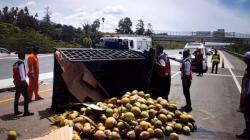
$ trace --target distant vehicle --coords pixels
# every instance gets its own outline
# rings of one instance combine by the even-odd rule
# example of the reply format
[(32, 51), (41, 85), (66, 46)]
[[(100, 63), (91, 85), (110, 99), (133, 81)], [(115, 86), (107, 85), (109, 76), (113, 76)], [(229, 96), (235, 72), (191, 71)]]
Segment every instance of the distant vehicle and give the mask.
[(207, 48), (207, 51), (208, 55), (213, 55), (214, 52), (212, 48)]
[(196, 70), (197, 69), (195, 61), (195, 57), (194, 54), (197, 49), (201, 49), (201, 51), (203, 55), (203, 71), (206, 72), (208, 70), (207, 61), (209, 53), (208, 52), (204, 44), (203, 43), (195, 42), (189, 42), (191, 43), (186, 43), (185, 47), (184, 47), (182, 52), (180, 52), (181, 55), (183, 51), (188, 49), (190, 51), (191, 57), (192, 70)]
[(0, 48), (0, 53), (3, 54), (11, 54), (11, 52), (5, 48)]
[(117, 36), (106, 37), (102, 37), (101, 40), (100, 45), (105, 48), (110, 49), (128, 49), (140, 52), (149, 51), (152, 46), (152, 39), (150, 37), (144, 36), (138, 36), (120, 35), (115, 35)]

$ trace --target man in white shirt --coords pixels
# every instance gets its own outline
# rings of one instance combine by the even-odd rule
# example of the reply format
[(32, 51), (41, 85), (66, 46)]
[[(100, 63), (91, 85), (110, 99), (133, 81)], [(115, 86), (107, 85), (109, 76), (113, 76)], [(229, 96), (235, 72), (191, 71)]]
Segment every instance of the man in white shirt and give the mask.
[(15, 93), (14, 110), (14, 116), (16, 116), (22, 114), (22, 112), (20, 111), (18, 111), (18, 105), (19, 99), (21, 95), (22, 94), (24, 98), (24, 116), (27, 116), (34, 115), (34, 113), (30, 113), (28, 110), (29, 99), (28, 96), (28, 85), (26, 81), (26, 71), (24, 62), (25, 58), (25, 53), (18, 52), (18, 60), (14, 63), (13, 68), (13, 77), (14, 81), (13, 82), (15, 86), (16, 93)]
[(183, 53), (183, 59), (181, 60), (174, 58), (169, 57), (169, 59), (171, 59), (181, 63), (181, 77), (182, 81), (183, 91), (186, 101), (186, 105), (183, 107), (181, 108), (187, 112), (191, 112), (192, 111), (190, 95), (190, 89), (192, 78), (192, 70), (191, 63), (189, 58), (190, 54), (189, 50), (184, 50)]

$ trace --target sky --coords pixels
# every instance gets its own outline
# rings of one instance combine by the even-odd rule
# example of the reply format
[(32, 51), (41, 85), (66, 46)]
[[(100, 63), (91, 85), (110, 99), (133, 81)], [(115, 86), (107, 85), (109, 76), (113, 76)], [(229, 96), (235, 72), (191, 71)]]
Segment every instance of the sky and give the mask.
[(45, 8), (48, 7), (51, 12), (51, 20), (56, 23), (71, 25), (75, 27), (82, 27), (82, 24), (91, 23), (96, 19), (100, 19), (104, 16), (105, 20), (101, 25), (100, 31), (110, 32), (114, 32), (115, 28), (117, 28), (119, 20), (126, 17), (130, 17), (133, 23), (133, 29), (134, 29), (139, 19), (143, 20), (145, 24), (151, 23), (155, 32), (176, 31), (214, 31), (218, 29), (224, 29), (228, 32), (246, 33), (250, 33), (250, 0), (0, 0), (0, 6), (1, 10), (4, 6), (8, 6), (22, 7), (27, 6), (32, 14), (38, 13), (39, 19), (43, 18), (45, 14)]

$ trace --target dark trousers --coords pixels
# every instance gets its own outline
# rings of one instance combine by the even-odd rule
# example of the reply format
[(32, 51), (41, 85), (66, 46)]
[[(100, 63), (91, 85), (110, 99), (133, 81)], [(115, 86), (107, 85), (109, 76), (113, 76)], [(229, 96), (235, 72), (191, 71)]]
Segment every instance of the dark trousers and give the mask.
[(191, 82), (192, 81), (188, 78), (183, 78), (182, 81), (183, 91), (186, 101), (186, 103), (187, 107), (191, 107), (190, 91)]
[(26, 82), (22, 82), (20, 85), (15, 87), (16, 91), (15, 95), (14, 108), (14, 112), (18, 112), (18, 105), (19, 99), (21, 95), (24, 97), (24, 113), (27, 112), (28, 112), (28, 106), (29, 102), (28, 93), (28, 86)]
[(162, 93), (161, 93), (163, 98), (166, 98), (168, 101), (169, 91), (170, 93), (171, 80), (171, 76), (164, 76), (166, 77), (162, 77), (161, 80), (161, 87)]
[(199, 74), (203, 75), (203, 63), (202, 62), (198, 62), (197, 64), (198, 74), (201, 75)]
[(217, 75), (218, 67), (218, 63), (217, 62), (213, 62), (212, 65), (212, 74), (214, 70), (214, 66), (215, 68), (215, 72)]
[(246, 110), (244, 114), (246, 129), (245, 128), (244, 133), (246, 133), (248, 140), (250, 140), (250, 112), (248, 112), (249, 110), (248, 108), (247, 112)]
[(171, 76), (168, 76), (162, 77), (158, 75), (154, 75), (152, 78), (151, 84), (150, 87), (151, 88), (150, 91), (152, 93), (151, 96), (152, 98), (156, 98), (160, 96), (168, 100), (168, 98), (170, 90), (171, 80)]

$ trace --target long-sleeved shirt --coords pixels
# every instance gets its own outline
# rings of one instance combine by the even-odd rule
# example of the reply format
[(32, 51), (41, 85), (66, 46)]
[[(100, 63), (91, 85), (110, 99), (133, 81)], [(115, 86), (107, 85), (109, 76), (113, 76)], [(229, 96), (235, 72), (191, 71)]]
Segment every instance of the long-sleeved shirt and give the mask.
[(26, 72), (25, 68), (24, 61), (20, 59), (17, 60), (22, 62), (19, 66), (19, 72), (21, 81), (25, 81), (26, 79)]
[(186, 61), (190, 58), (185, 58), (187, 59), (174, 59), (178, 62), (183, 63), (184, 61), (184, 66), (185, 70), (184, 68), (184, 73), (187, 77), (188, 76), (191, 74), (191, 63), (188, 61)]

